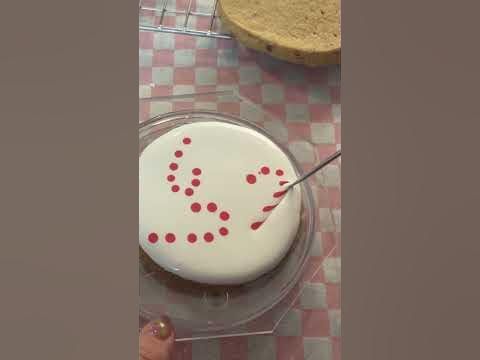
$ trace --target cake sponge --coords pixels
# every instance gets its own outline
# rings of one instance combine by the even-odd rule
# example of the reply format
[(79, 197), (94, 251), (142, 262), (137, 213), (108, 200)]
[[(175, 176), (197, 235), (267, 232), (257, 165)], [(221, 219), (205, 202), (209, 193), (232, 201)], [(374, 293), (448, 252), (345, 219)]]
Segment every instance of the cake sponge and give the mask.
[(290, 62), (312, 66), (340, 63), (341, 34), (340, 19), (340, 0), (223, 0), (219, 0), (219, 12), (222, 20), (226, 26), (241, 43), (250, 48), (270, 54), (274, 57)]

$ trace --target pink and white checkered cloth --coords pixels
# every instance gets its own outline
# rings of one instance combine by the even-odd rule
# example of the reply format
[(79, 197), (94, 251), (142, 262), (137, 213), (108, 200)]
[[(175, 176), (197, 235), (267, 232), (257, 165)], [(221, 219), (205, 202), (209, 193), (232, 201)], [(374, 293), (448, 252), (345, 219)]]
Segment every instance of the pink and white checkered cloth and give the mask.
[[(284, 63), (246, 49), (235, 41), (193, 37), (163, 33), (140, 32), (140, 97), (234, 89), (278, 119), (264, 124), (268, 131), (278, 138), (287, 141), (290, 150), (302, 164), (312, 164), (317, 159), (327, 156), (339, 148), (341, 143), (340, 132), (341, 119), (340, 108), (340, 67), (335, 66), (312, 69)], [(340, 220), (341, 216), (340, 173), (339, 163), (330, 165), (317, 175), (317, 181), (323, 186), (315, 189), (319, 219), (321, 224), (306, 272), (311, 272), (321, 264), (320, 269), (306, 288), (295, 305), (288, 313), (272, 335), (266, 335), (180, 343), (176, 351), (176, 359), (235, 360), (304, 360), (308, 359), (340, 360)], [(164, 102), (153, 103), (141, 102), (141, 116), (148, 117), (166, 111), (173, 111), (172, 104)], [(248, 109), (243, 109), (239, 104), (231, 104), (229, 109), (211, 109), (228, 111), (249, 119)], [(215, 108), (215, 102), (207, 105)]]

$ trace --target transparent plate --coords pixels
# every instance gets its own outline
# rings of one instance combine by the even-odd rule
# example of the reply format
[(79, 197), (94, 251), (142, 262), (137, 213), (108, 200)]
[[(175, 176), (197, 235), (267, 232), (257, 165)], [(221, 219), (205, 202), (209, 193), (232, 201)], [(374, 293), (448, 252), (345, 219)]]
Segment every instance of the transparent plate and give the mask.
[[(310, 279), (314, 278), (328, 253), (321, 257), (309, 257), (311, 247), (315, 245), (317, 230), (326, 226), (335, 233), (335, 221), (330, 210), (320, 216), (314, 198), (319, 186), (317, 178), (302, 184), (302, 214), (300, 228), (296, 241), (283, 261), (271, 272), (252, 282), (239, 287), (223, 288), (221, 290), (198, 286), (189, 286), (188, 282), (169, 280), (164, 273), (151, 272), (139, 261), (140, 291), (140, 311), (141, 325), (145, 322), (165, 314), (171, 318), (177, 333), (177, 341), (272, 333), (298, 298)], [(268, 130), (270, 122), (279, 121), (233, 91), (224, 91), (201, 94), (185, 94), (141, 100), (140, 128), (139, 132), (140, 144), (140, 152), (152, 141), (174, 127), (197, 121), (221, 121), (251, 128), (274, 141), (287, 155), (299, 175), (312, 165), (299, 160), (289, 149), (290, 144), (287, 138), (273, 134)]]

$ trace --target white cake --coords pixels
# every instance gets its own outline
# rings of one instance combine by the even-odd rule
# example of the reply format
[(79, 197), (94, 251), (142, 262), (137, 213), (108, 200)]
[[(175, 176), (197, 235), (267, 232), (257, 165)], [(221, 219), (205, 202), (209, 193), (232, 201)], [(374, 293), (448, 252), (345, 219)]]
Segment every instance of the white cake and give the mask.
[(284, 194), (285, 185), (296, 178), (294, 168), (286, 155), (270, 140), (254, 130), (231, 124), (211, 121), (182, 125), (161, 136), (148, 145), (140, 155), (139, 165), (139, 243), (144, 252), (163, 269), (185, 279), (204, 284), (217, 285), (231, 285), (240, 284), (253, 280), (271, 270), (282, 260), (294, 241), (299, 227), (301, 203), (301, 191), (298, 186)]

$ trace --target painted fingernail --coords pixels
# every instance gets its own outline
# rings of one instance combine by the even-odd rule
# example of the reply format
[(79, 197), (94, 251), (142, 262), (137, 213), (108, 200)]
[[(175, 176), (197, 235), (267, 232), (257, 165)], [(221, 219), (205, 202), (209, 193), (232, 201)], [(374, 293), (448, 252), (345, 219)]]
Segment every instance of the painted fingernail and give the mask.
[(167, 317), (163, 317), (158, 320), (152, 322), (150, 326), (151, 328), (151, 334), (156, 337), (163, 340), (168, 338), (171, 335), (172, 331), (172, 326), (170, 321)]

